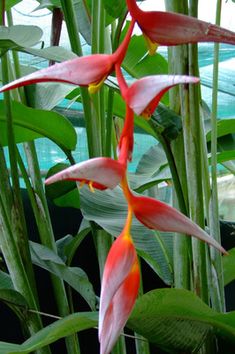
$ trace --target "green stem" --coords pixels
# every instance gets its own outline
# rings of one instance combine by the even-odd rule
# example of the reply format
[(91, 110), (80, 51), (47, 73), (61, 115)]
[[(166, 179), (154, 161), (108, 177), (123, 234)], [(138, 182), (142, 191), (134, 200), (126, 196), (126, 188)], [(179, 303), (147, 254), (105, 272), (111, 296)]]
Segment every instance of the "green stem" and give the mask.
[[(12, 228), (11, 221), (8, 214), (7, 205), (5, 201), (8, 196), (6, 193), (8, 190), (8, 180), (4, 178), (3, 180), (1, 177), (1, 186), (2, 188), (5, 179), (6, 185), (3, 191), (1, 188), (0, 199), (0, 237), (1, 249), (12, 281), (15, 289), (21, 293), (27, 301), (29, 308), (30, 308), (36, 311), (38, 310), (37, 303), (30, 285), (30, 283), (23, 264), (21, 256), (16, 243)], [(42, 328), (42, 324), (39, 315), (35, 313), (28, 316), (26, 316), (23, 326), (26, 326), (30, 334), (35, 334)], [(37, 351), (38, 354), (50, 354), (50, 350), (48, 346), (42, 349)], [(5, 167), (5, 163), (3, 158), (0, 158), (0, 170), (3, 171)], [(2, 150), (1, 152), (1, 157), (2, 157)], [(6, 176), (6, 173), (2, 174)]]
[[(8, 145), (10, 166), (11, 172), (11, 192), (9, 191), (12, 197), (12, 203), (10, 213), (12, 217), (12, 223), (14, 230), (13, 234), (15, 235), (16, 241), (20, 253), (22, 258), (23, 263), (33, 291), (36, 299), (36, 288), (33, 269), (31, 261), (28, 243), (28, 239), (26, 221), (25, 221), (23, 204), (21, 196), (20, 184), (18, 172), (17, 159), (17, 149), (15, 141), (14, 130), (14, 124), (12, 111), (11, 106), (11, 102), (10, 93), (6, 92), (4, 95), (5, 109), (6, 113)], [(3, 83), (9, 82), (8, 67), (8, 56), (6, 53), (2, 58), (2, 69)]]
[(105, 152), (105, 156), (110, 157), (112, 156), (112, 139), (113, 121), (113, 109), (114, 95), (114, 91), (111, 89), (109, 89), (108, 94), (107, 112), (106, 123), (106, 137), (105, 142), (106, 140)]
[[(199, 87), (196, 85), (189, 85), (189, 88), (184, 89), (181, 96), (184, 98), (185, 106), (184, 131), (185, 151), (188, 187), (190, 216), (195, 222), (203, 228), (205, 227), (204, 220), (204, 202), (202, 178), (202, 168), (203, 164), (202, 151), (201, 147), (203, 138), (201, 134), (202, 132), (201, 125), (202, 127), (200, 112)], [(192, 237), (193, 265), (193, 283), (194, 289), (199, 296), (208, 304), (210, 300), (208, 284), (207, 253), (205, 244)], [(189, 74), (194, 76), (198, 75), (199, 70), (198, 65), (198, 52), (197, 45), (189, 45), (188, 49), (189, 51)], [(191, 16), (197, 17), (197, 0), (192, 0), (190, 4), (189, 12)]]
[[(80, 40), (79, 33), (72, 0), (61, 0), (62, 9), (63, 11), (71, 46), (73, 52), (79, 56), (83, 56)], [(91, 103), (89, 94), (87, 88), (83, 87), (80, 87), (81, 97), (82, 102), (83, 106), (85, 123), (87, 136), (89, 157), (93, 157), (96, 156), (95, 150), (96, 150), (95, 146), (96, 140), (94, 133), (93, 126), (93, 118), (91, 108)]]
[[(95, 152), (96, 156), (100, 156), (104, 154), (105, 140), (105, 125), (104, 96), (104, 86), (96, 94), (92, 95), (93, 109), (93, 130), (96, 136), (93, 144), (96, 142), (95, 148)], [(103, 6), (102, 0), (93, 0), (92, 3), (92, 20), (91, 24), (92, 28), (92, 44), (91, 48), (92, 54), (100, 53), (104, 53), (105, 44), (104, 40), (105, 36), (105, 12)]]
[[(33, 189), (29, 187), (30, 196), (39, 233), (42, 244), (54, 251), (57, 254), (57, 249), (54, 237), (54, 235), (50, 219), (50, 216), (45, 195), (43, 188), (37, 156), (35, 147), (34, 142), (29, 142), (25, 144), (25, 151), (27, 159), (30, 177), (31, 177), (32, 185)], [(55, 298), (59, 312), (60, 316), (64, 317), (70, 314), (70, 310), (67, 298), (67, 296), (63, 281), (56, 276), (51, 273), (51, 278), (53, 286)], [(78, 340), (76, 335), (74, 335), (66, 338), (66, 344), (68, 353), (74, 354), (78, 354), (80, 353)], [(26, 178), (24, 169), (22, 169), (22, 170)]]
[[(218, 90), (219, 61), (219, 45), (217, 42), (214, 46), (214, 54), (213, 77), (213, 88), (212, 101), (211, 124), (211, 189), (210, 212), (210, 229), (211, 233), (216, 240), (220, 243), (221, 241), (220, 235), (219, 214), (218, 201), (217, 178), (217, 112)], [(223, 277), (219, 276), (223, 274), (222, 267), (222, 258), (220, 254), (214, 250), (211, 250), (212, 261), (214, 265), (216, 274), (217, 283), (213, 282), (215, 294), (219, 293), (219, 296), (215, 296), (212, 298), (214, 307), (217, 311), (225, 311), (224, 290)], [(221, 0), (217, 0), (216, 20), (216, 24), (220, 26), (221, 12)]]
[[(174, 241), (174, 286), (177, 288), (191, 289), (191, 265), (192, 249), (190, 240), (185, 236), (176, 234)], [(176, 172), (173, 175), (173, 183), (177, 198), (176, 206), (178, 204), (181, 210), (181, 199), (183, 199), (185, 206), (182, 212), (188, 214), (188, 198), (187, 177), (185, 161), (185, 150), (183, 134), (180, 134), (176, 141), (171, 142), (171, 150), (174, 157), (175, 167)], [(169, 65), (169, 72), (173, 74), (185, 74), (187, 71), (187, 57), (186, 46), (176, 46), (168, 49)], [(170, 108), (182, 116), (182, 122), (185, 118), (182, 111), (180, 96), (180, 91), (178, 87), (176, 87), (170, 91)], [(180, 1), (165, 0), (165, 4), (167, 11), (172, 11), (187, 14), (188, 12), (188, 5), (187, 0)], [(180, 193), (177, 191), (179, 190), (178, 183), (180, 186)], [(182, 197), (178, 197), (181, 193)], [(178, 176), (176, 179), (174, 175)]]
[[(191, 248), (190, 239), (185, 235), (180, 235), (176, 234), (174, 240), (174, 254), (176, 255), (174, 258), (174, 281), (175, 287), (180, 288), (189, 289), (191, 288), (190, 273), (190, 260), (192, 257), (191, 252)], [(158, 139), (162, 145), (164, 150), (166, 154), (167, 159), (171, 172), (174, 188), (175, 194), (176, 192), (177, 201), (176, 203), (180, 210), (183, 214), (188, 215), (187, 206), (185, 202), (184, 194), (181, 183), (179, 174), (178, 173), (174, 154), (170, 145), (162, 135), (158, 134)]]

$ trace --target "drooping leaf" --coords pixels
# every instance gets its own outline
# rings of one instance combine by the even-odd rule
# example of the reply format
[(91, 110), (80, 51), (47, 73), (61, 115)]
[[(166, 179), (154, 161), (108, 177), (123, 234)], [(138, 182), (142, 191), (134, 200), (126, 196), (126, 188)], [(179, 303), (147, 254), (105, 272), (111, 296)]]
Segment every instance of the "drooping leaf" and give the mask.
[[(81, 203), (81, 210), (85, 219), (94, 221), (112, 235), (117, 236), (121, 233), (127, 214), (127, 205), (120, 188), (118, 187), (111, 191), (107, 190), (101, 192), (97, 190), (95, 193), (91, 193), (87, 188), (83, 187), (80, 193)], [(163, 280), (167, 284), (172, 284), (172, 234), (164, 233), (160, 239), (158, 233), (148, 229), (143, 226), (134, 218), (132, 225), (131, 233), (139, 255), (145, 259), (146, 261)]]
[(30, 242), (31, 255), (33, 263), (50, 272), (56, 275), (65, 281), (77, 291), (87, 302), (92, 309), (94, 309), (96, 300), (94, 291), (92, 285), (89, 280), (85, 272), (81, 268), (75, 267), (68, 267), (62, 260), (58, 255), (48, 248), (42, 245), (32, 242)]
[(128, 327), (142, 335), (150, 341), (166, 351), (175, 352), (181, 351), (182, 352), (197, 352), (207, 336), (212, 332), (235, 342), (235, 311), (225, 314), (217, 313), (204, 303), (193, 293), (182, 289), (160, 289), (151, 291), (140, 297), (137, 301), (136, 305), (128, 322)]
[[(50, 139), (63, 149), (65, 151), (74, 150), (76, 146), (77, 137), (75, 129), (69, 121), (61, 115), (55, 112), (33, 109), (17, 102), (12, 102), (12, 110), (15, 134), (15, 138), (17, 143), (28, 141), (41, 137), (46, 137)], [(0, 104), (0, 128), (2, 133), (0, 139), (0, 143), (3, 147), (7, 145), (6, 126), (6, 119), (4, 105), (4, 103), (1, 99)]]
[(18, 353), (25, 354), (30, 353), (45, 346), (58, 340), (58, 339), (66, 337), (74, 333), (84, 330), (88, 329), (93, 328), (97, 326), (98, 318), (98, 312), (83, 312), (81, 313), (75, 313), (55, 322), (39, 331), (34, 335), (20, 345), (11, 343), (4, 342), (0, 342), (0, 353), (9, 354), (14, 354)]
[(36, 26), (16, 25), (8, 27), (0, 26), (0, 48), (9, 49), (15, 49), (21, 47), (29, 47), (33, 46), (39, 42), (41, 38), (43, 33), (41, 29)]

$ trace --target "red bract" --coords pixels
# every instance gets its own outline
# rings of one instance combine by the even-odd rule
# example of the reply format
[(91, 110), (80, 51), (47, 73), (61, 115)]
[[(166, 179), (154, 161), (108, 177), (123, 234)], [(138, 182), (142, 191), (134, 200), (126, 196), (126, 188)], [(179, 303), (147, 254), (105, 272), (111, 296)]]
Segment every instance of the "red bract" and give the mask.
[(152, 114), (155, 110), (165, 92), (166, 92), (172, 87), (178, 84), (198, 83), (200, 78), (180, 75), (155, 75), (153, 76), (148, 76), (138, 80), (131, 85), (126, 91), (124, 95), (124, 98), (129, 106), (130, 106), (137, 115), (141, 115), (148, 119)]
[(131, 15), (136, 20), (144, 35), (153, 43), (160, 45), (167, 45), (167, 46), (191, 43), (204, 42), (217, 42), (235, 44), (235, 33), (226, 29), (220, 27), (197, 19), (196, 18), (176, 13), (153, 11), (146, 12), (141, 10), (137, 5), (135, 0), (127, 0), (127, 5)]
[(125, 176), (122, 181), (122, 188), (128, 203), (137, 219), (143, 224), (150, 229), (153, 229), (165, 232), (174, 232), (181, 233), (194, 236), (199, 239), (209, 244), (217, 249), (222, 253), (227, 254), (227, 253), (221, 245), (190, 219), (176, 209), (160, 201), (153, 198), (149, 197), (134, 195), (129, 188), (128, 183)]
[(99, 323), (100, 354), (106, 354), (110, 353), (124, 326), (129, 316), (135, 302), (138, 292), (140, 280), (140, 272), (136, 252), (129, 232), (131, 220), (131, 212), (129, 211), (126, 225), (123, 231), (113, 244), (109, 252), (106, 262), (103, 275), (100, 300)]
[(119, 162), (110, 158), (101, 158), (95, 158), (79, 163), (61, 171), (50, 177), (45, 180), (45, 184), (49, 184), (63, 180), (72, 180), (81, 182), (89, 185), (92, 190), (92, 186), (97, 189), (103, 190), (108, 188), (111, 189), (115, 188), (120, 182), (122, 178), (125, 173), (126, 168), (125, 164)]
[(2, 87), (0, 90), (2, 92), (27, 85), (42, 82), (63, 82), (81, 86), (89, 86), (89, 90), (92, 94), (97, 91), (102, 83), (113, 70), (116, 63), (121, 63), (124, 57), (134, 26), (135, 21), (133, 19), (123, 42), (113, 54), (96, 54), (84, 57), (80, 57), (60, 63), (38, 71), (16, 80)]
[(181, 233), (194, 236), (199, 239), (209, 244), (217, 249), (221, 252), (225, 254), (227, 253), (221, 245), (190, 219), (176, 209), (158, 200), (149, 197), (141, 196), (136, 196), (131, 193), (130, 202), (134, 213), (137, 219), (143, 224), (147, 227), (151, 229), (155, 229), (160, 231)]

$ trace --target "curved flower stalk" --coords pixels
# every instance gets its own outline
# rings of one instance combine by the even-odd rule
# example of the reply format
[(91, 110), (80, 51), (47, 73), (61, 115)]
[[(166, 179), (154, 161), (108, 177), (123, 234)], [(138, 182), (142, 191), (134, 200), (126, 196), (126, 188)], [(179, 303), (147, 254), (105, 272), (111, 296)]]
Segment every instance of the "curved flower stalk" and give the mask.
[(138, 115), (140, 115), (147, 119), (149, 119), (155, 110), (160, 101), (162, 97), (170, 88), (179, 84), (194, 84), (199, 83), (200, 79), (196, 77), (183, 75), (157, 75), (147, 76), (140, 79), (136, 81), (128, 87), (122, 74), (120, 66), (116, 65), (115, 68), (119, 85), (121, 90), (122, 96), (129, 107)]
[(227, 254), (227, 253), (224, 249), (216, 240), (211, 237), (201, 228), (190, 219), (183, 214), (181, 212), (165, 203), (150, 197), (134, 195), (129, 188), (128, 184), (126, 179), (124, 178), (122, 182), (123, 190), (129, 205), (130, 204), (134, 214), (139, 221), (143, 224), (150, 229), (154, 229), (159, 231), (168, 232), (173, 232), (182, 233), (188, 235), (192, 235), (200, 240), (205, 242), (214, 247), (222, 253)]
[(126, 52), (136, 20), (133, 19), (130, 25), (127, 33), (122, 43), (113, 54), (96, 54), (77, 58), (60, 63), (54, 65), (25, 76), (10, 83), (2, 87), (0, 90), (2, 92), (23, 86), (43, 82), (62, 82), (82, 86), (88, 86), (90, 93), (95, 93), (100, 87), (108, 76), (114, 69), (115, 64), (122, 62)]
[(226, 29), (220, 27), (197, 19), (189, 16), (176, 13), (155, 11), (144, 11), (139, 8), (136, 3), (136, 0), (127, 0), (127, 5), (131, 15), (135, 19), (147, 40), (151, 53), (154, 54), (157, 45), (167, 45), (167, 46), (201, 42), (218, 42), (231, 44), (235, 44), (235, 33)]
[(113, 244), (110, 250), (106, 261), (103, 275), (100, 300), (99, 323), (100, 354), (109, 354), (111, 351), (123, 328), (131, 312), (138, 294), (140, 279), (140, 274), (137, 256), (133, 242), (130, 233), (132, 214), (131, 208), (129, 208), (126, 224), (122, 232)]

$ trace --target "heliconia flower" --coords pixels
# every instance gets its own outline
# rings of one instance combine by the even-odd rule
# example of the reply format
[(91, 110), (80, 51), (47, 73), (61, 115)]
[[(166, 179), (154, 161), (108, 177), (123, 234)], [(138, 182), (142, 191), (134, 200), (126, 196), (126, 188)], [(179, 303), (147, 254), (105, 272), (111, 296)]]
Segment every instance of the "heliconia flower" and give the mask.
[(120, 68), (116, 64), (115, 68), (118, 80), (122, 95), (125, 101), (132, 110), (138, 115), (140, 115), (147, 119), (149, 119), (155, 110), (165, 92), (166, 92), (172, 87), (178, 84), (193, 84), (197, 83), (201, 80), (197, 77), (182, 75), (157, 75), (147, 76), (140, 79), (136, 81), (128, 87), (125, 82)]
[(140, 279), (140, 272), (136, 253), (130, 233), (130, 227), (132, 215), (132, 212), (129, 210), (126, 224), (122, 232), (113, 244), (109, 252), (105, 265), (101, 288), (99, 319), (99, 330), (100, 354), (109, 354), (118, 338), (131, 312), (138, 294)]
[(193, 236), (200, 240), (205, 242), (214, 247), (224, 254), (228, 254), (225, 250), (216, 240), (211, 237), (200, 227), (190, 219), (186, 216), (176, 209), (165, 203), (150, 197), (134, 195), (129, 188), (125, 176), (122, 181), (122, 187), (128, 203), (131, 207), (136, 218), (143, 224), (150, 229), (154, 229), (159, 231), (168, 232), (175, 232)]
[(235, 44), (235, 33), (226, 29), (186, 15), (171, 12), (151, 11), (144, 11), (139, 8), (136, 3), (136, 0), (127, 0), (127, 5), (131, 15), (137, 22), (147, 40), (150, 47), (150, 51), (154, 52), (154, 45), (168, 45), (166, 46), (203, 42), (218, 42), (231, 44)]
[(27, 85), (42, 82), (62, 82), (82, 86), (88, 86), (90, 94), (96, 92), (100, 87), (109, 74), (113, 71), (116, 63), (121, 63), (125, 55), (134, 26), (135, 20), (133, 19), (130, 25), (127, 33), (122, 43), (113, 54), (96, 54), (77, 58), (53, 65), (47, 68), (40, 70), (18, 79), (2, 87), (0, 90), (2, 92)]
[(126, 166), (125, 164), (113, 159), (105, 157), (98, 157), (76, 164), (61, 171), (50, 177), (45, 180), (45, 184), (49, 184), (60, 181), (65, 180), (70, 180), (77, 181), (81, 183), (81, 185), (88, 184), (91, 190), (94, 188), (101, 190), (108, 189), (106, 188), (112, 189), (116, 187), (120, 182), (124, 175), (126, 170)]

